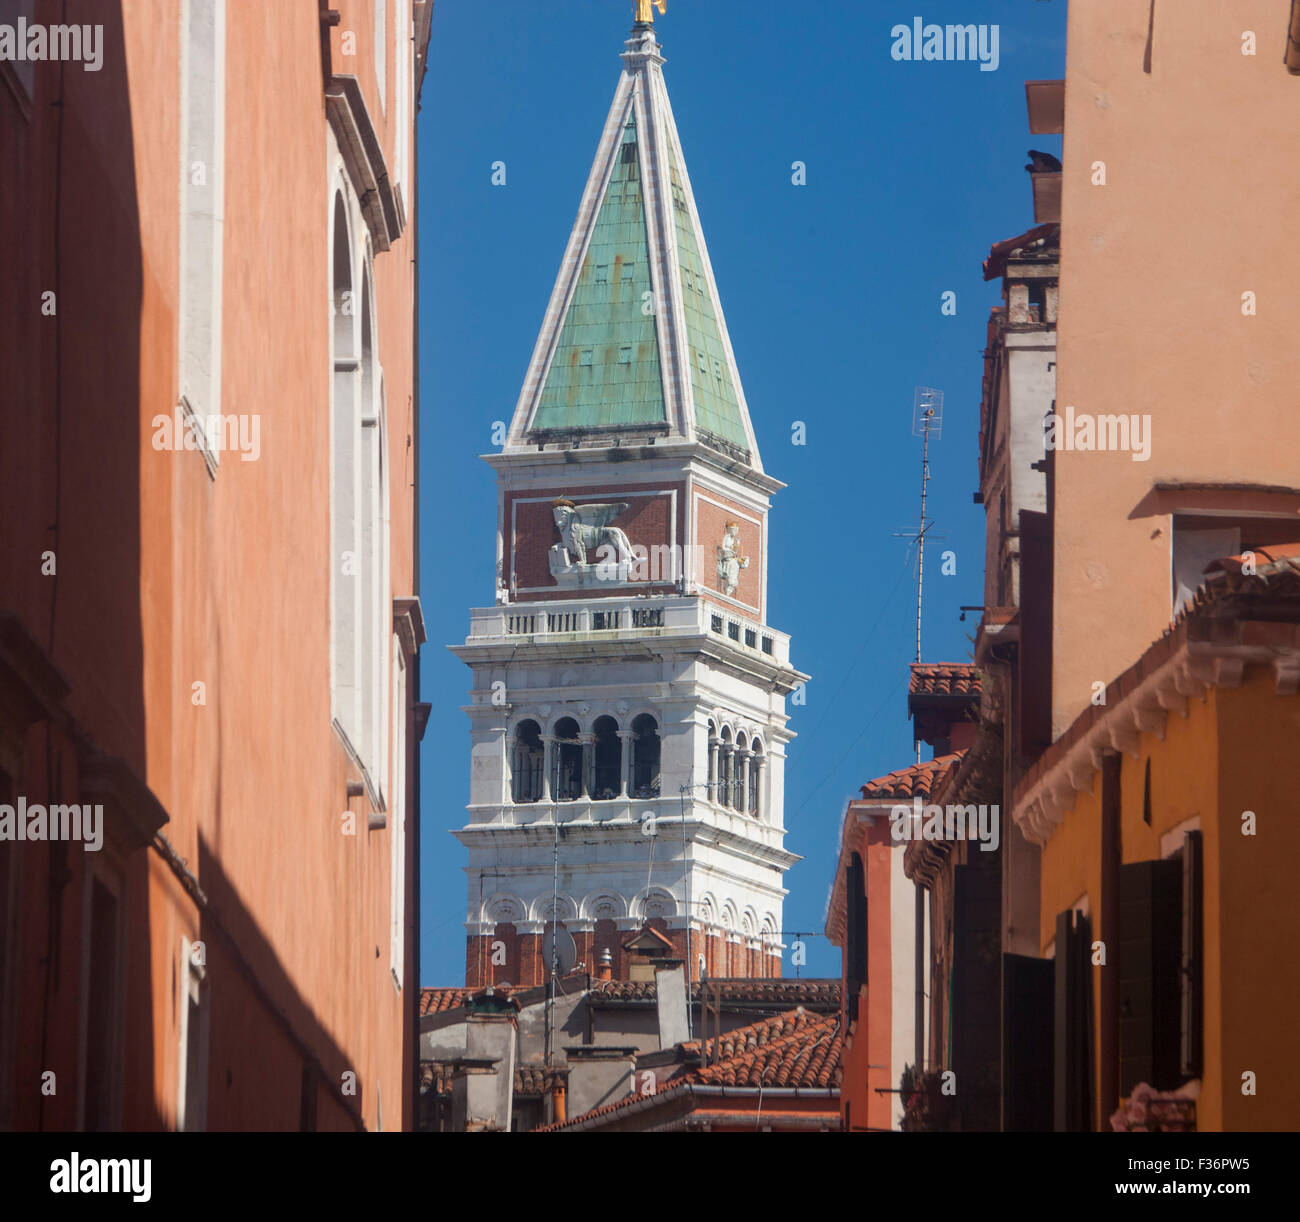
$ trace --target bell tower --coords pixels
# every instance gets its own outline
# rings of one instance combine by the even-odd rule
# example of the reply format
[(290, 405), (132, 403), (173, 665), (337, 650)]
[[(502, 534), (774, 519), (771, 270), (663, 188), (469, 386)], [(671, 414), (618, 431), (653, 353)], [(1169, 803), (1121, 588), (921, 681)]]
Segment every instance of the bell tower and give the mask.
[(687, 961), (689, 976), (779, 976), (785, 870), (799, 858), (784, 848), (784, 763), (789, 741), (785, 699), (806, 677), (789, 664), (789, 638), (767, 624), (768, 505), (781, 484), (763, 470), (662, 73), (663, 57), (651, 21), (639, 20), (622, 54), (623, 68), (504, 446), (486, 457), (499, 477), (495, 603), (472, 611), (469, 637), (452, 650), (471, 668), (471, 794), (467, 822), (454, 833), (468, 851), (467, 984), (539, 984), (580, 964), (628, 980), (650, 955)]

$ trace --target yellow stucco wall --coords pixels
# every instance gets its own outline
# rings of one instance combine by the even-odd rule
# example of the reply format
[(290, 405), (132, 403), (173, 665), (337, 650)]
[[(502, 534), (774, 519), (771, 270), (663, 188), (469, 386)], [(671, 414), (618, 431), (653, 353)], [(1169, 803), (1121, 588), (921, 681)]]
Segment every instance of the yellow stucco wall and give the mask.
[[(1271, 670), (1251, 672), (1239, 688), (1212, 689), (1203, 700), (1190, 700), (1187, 716), (1169, 715), (1163, 740), (1153, 734), (1140, 735), (1137, 756), (1123, 755), (1120, 776), (1123, 862), (1159, 859), (1161, 837), (1192, 818), (1199, 817), (1204, 853), (1203, 896), (1203, 1071), (1197, 1126), (1203, 1131), (1293, 1129), (1300, 1120), (1300, 1063), (1293, 1052), (1297, 1016), (1300, 1012), (1300, 958), (1289, 941), (1300, 907), (1296, 868), (1300, 861), (1300, 821), (1295, 816), (1300, 779), (1300, 697), (1277, 697)], [(1087, 893), (1095, 938), (1100, 904), (1100, 774), (1095, 776), (1092, 794), (1081, 794), (1042, 852), (1040, 939), (1044, 952), (1055, 936), (1055, 916)], [(1093, 980), (1094, 1032), (1100, 1025), (1100, 974), (1109, 968), (1096, 967)], [(1151, 824), (1143, 820), (1146, 761), (1151, 767)], [(1257, 835), (1241, 835), (1243, 811), (1256, 813)], [(1242, 1073), (1256, 1073), (1256, 1095), (1242, 1095)]]

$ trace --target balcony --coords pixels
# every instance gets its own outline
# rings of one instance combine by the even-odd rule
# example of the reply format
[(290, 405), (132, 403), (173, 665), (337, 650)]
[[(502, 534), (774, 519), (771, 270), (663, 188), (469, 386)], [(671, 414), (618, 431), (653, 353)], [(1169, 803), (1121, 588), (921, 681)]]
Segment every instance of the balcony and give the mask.
[(759, 622), (697, 595), (648, 598), (609, 598), (515, 603), (473, 610), (469, 646), (489, 645), (498, 642), (544, 644), (637, 640), (654, 637), (677, 638), (706, 637), (757, 659), (764, 658), (777, 665), (789, 667), (789, 637)]

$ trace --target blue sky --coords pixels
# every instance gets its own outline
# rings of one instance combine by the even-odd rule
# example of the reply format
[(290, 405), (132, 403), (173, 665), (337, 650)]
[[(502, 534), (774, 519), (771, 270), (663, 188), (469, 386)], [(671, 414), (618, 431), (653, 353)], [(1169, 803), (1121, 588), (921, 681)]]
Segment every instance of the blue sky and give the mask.
[[(793, 708), (786, 785), (787, 847), (806, 858), (788, 873), (784, 929), (820, 934), (845, 801), (866, 781), (913, 760), (905, 682), (914, 647), (915, 562), (899, 532), (916, 528), (921, 443), (911, 435), (913, 389), (920, 384), (945, 391), (944, 433), (931, 452), (930, 515), (940, 540), (926, 549), (924, 660), (969, 660), (975, 617), (959, 622), (958, 607), (982, 599), (983, 509), (973, 503), (985, 319), (999, 292), (980, 275), (989, 246), (1034, 224), (1025, 152), (1032, 146), (1060, 155), (1060, 137), (1028, 135), (1023, 81), (1064, 75), (1065, 0), (929, 0), (925, 3), (767, 0), (673, 0), (657, 25), (668, 87), (765, 470), (789, 485), (774, 498), (770, 524), (769, 623), (792, 636), (792, 662), (812, 676), (805, 707)], [(434, 706), (422, 748), (421, 985), (456, 985), (464, 982), (465, 852), (447, 830), (464, 822), (469, 780), (468, 669), (443, 647), (466, 637), (470, 608), (493, 602), (496, 512), (495, 477), (484, 462), (494, 421), (510, 419), (621, 68), (619, 56), (630, 27), (631, 0), (436, 0), (419, 125), (422, 598), (429, 636), (422, 663), (422, 696)], [(1000, 60), (995, 72), (969, 62), (895, 62), (890, 28), (919, 16), (927, 23), (998, 24)], [(816, 935), (804, 975), (839, 975), (839, 953)], [(956, 551), (957, 575), (940, 575), (940, 552)], [(957, 293), (956, 316), (940, 314), (943, 292)], [(793, 161), (806, 163), (807, 185), (791, 185)], [(793, 421), (806, 422), (807, 445), (792, 445)], [(506, 186), (491, 185), (494, 161), (506, 163)]]

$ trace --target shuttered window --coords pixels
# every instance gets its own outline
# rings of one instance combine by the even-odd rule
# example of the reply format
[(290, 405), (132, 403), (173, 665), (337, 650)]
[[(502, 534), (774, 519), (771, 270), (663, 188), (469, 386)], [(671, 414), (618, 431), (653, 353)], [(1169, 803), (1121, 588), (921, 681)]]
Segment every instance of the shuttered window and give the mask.
[(1056, 924), (1054, 990), (1054, 1125), (1055, 1131), (1087, 1131), (1091, 1129), (1091, 1096), (1092, 1060), (1090, 927), (1087, 915), (1069, 910), (1058, 914)]
[(1119, 1009), (1120, 1094), (1125, 1097), (1142, 1081), (1162, 1091), (1180, 1086), (1180, 972), (1182, 953), (1182, 864), (1178, 858), (1122, 864), (1119, 873), (1120, 914)]
[(1189, 1078), (1199, 1076), (1202, 1068), (1202, 927), (1203, 899), (1202, 895), (1203, 853), (1202, 836), (1199, 831), (1190, 831), (1185, 836), (1182, 854), (1182, 915), (1181, 1023), (1180, 1072)]
[(867, 984), (868, 976), (867, 910), (865, 892), (865, 873), (862, 857), (854, 852), (846, 869), (846, 930), (845, 953), (846, 997), (850, 1021), (858, 1018), (859, 994), (862, 986)]

